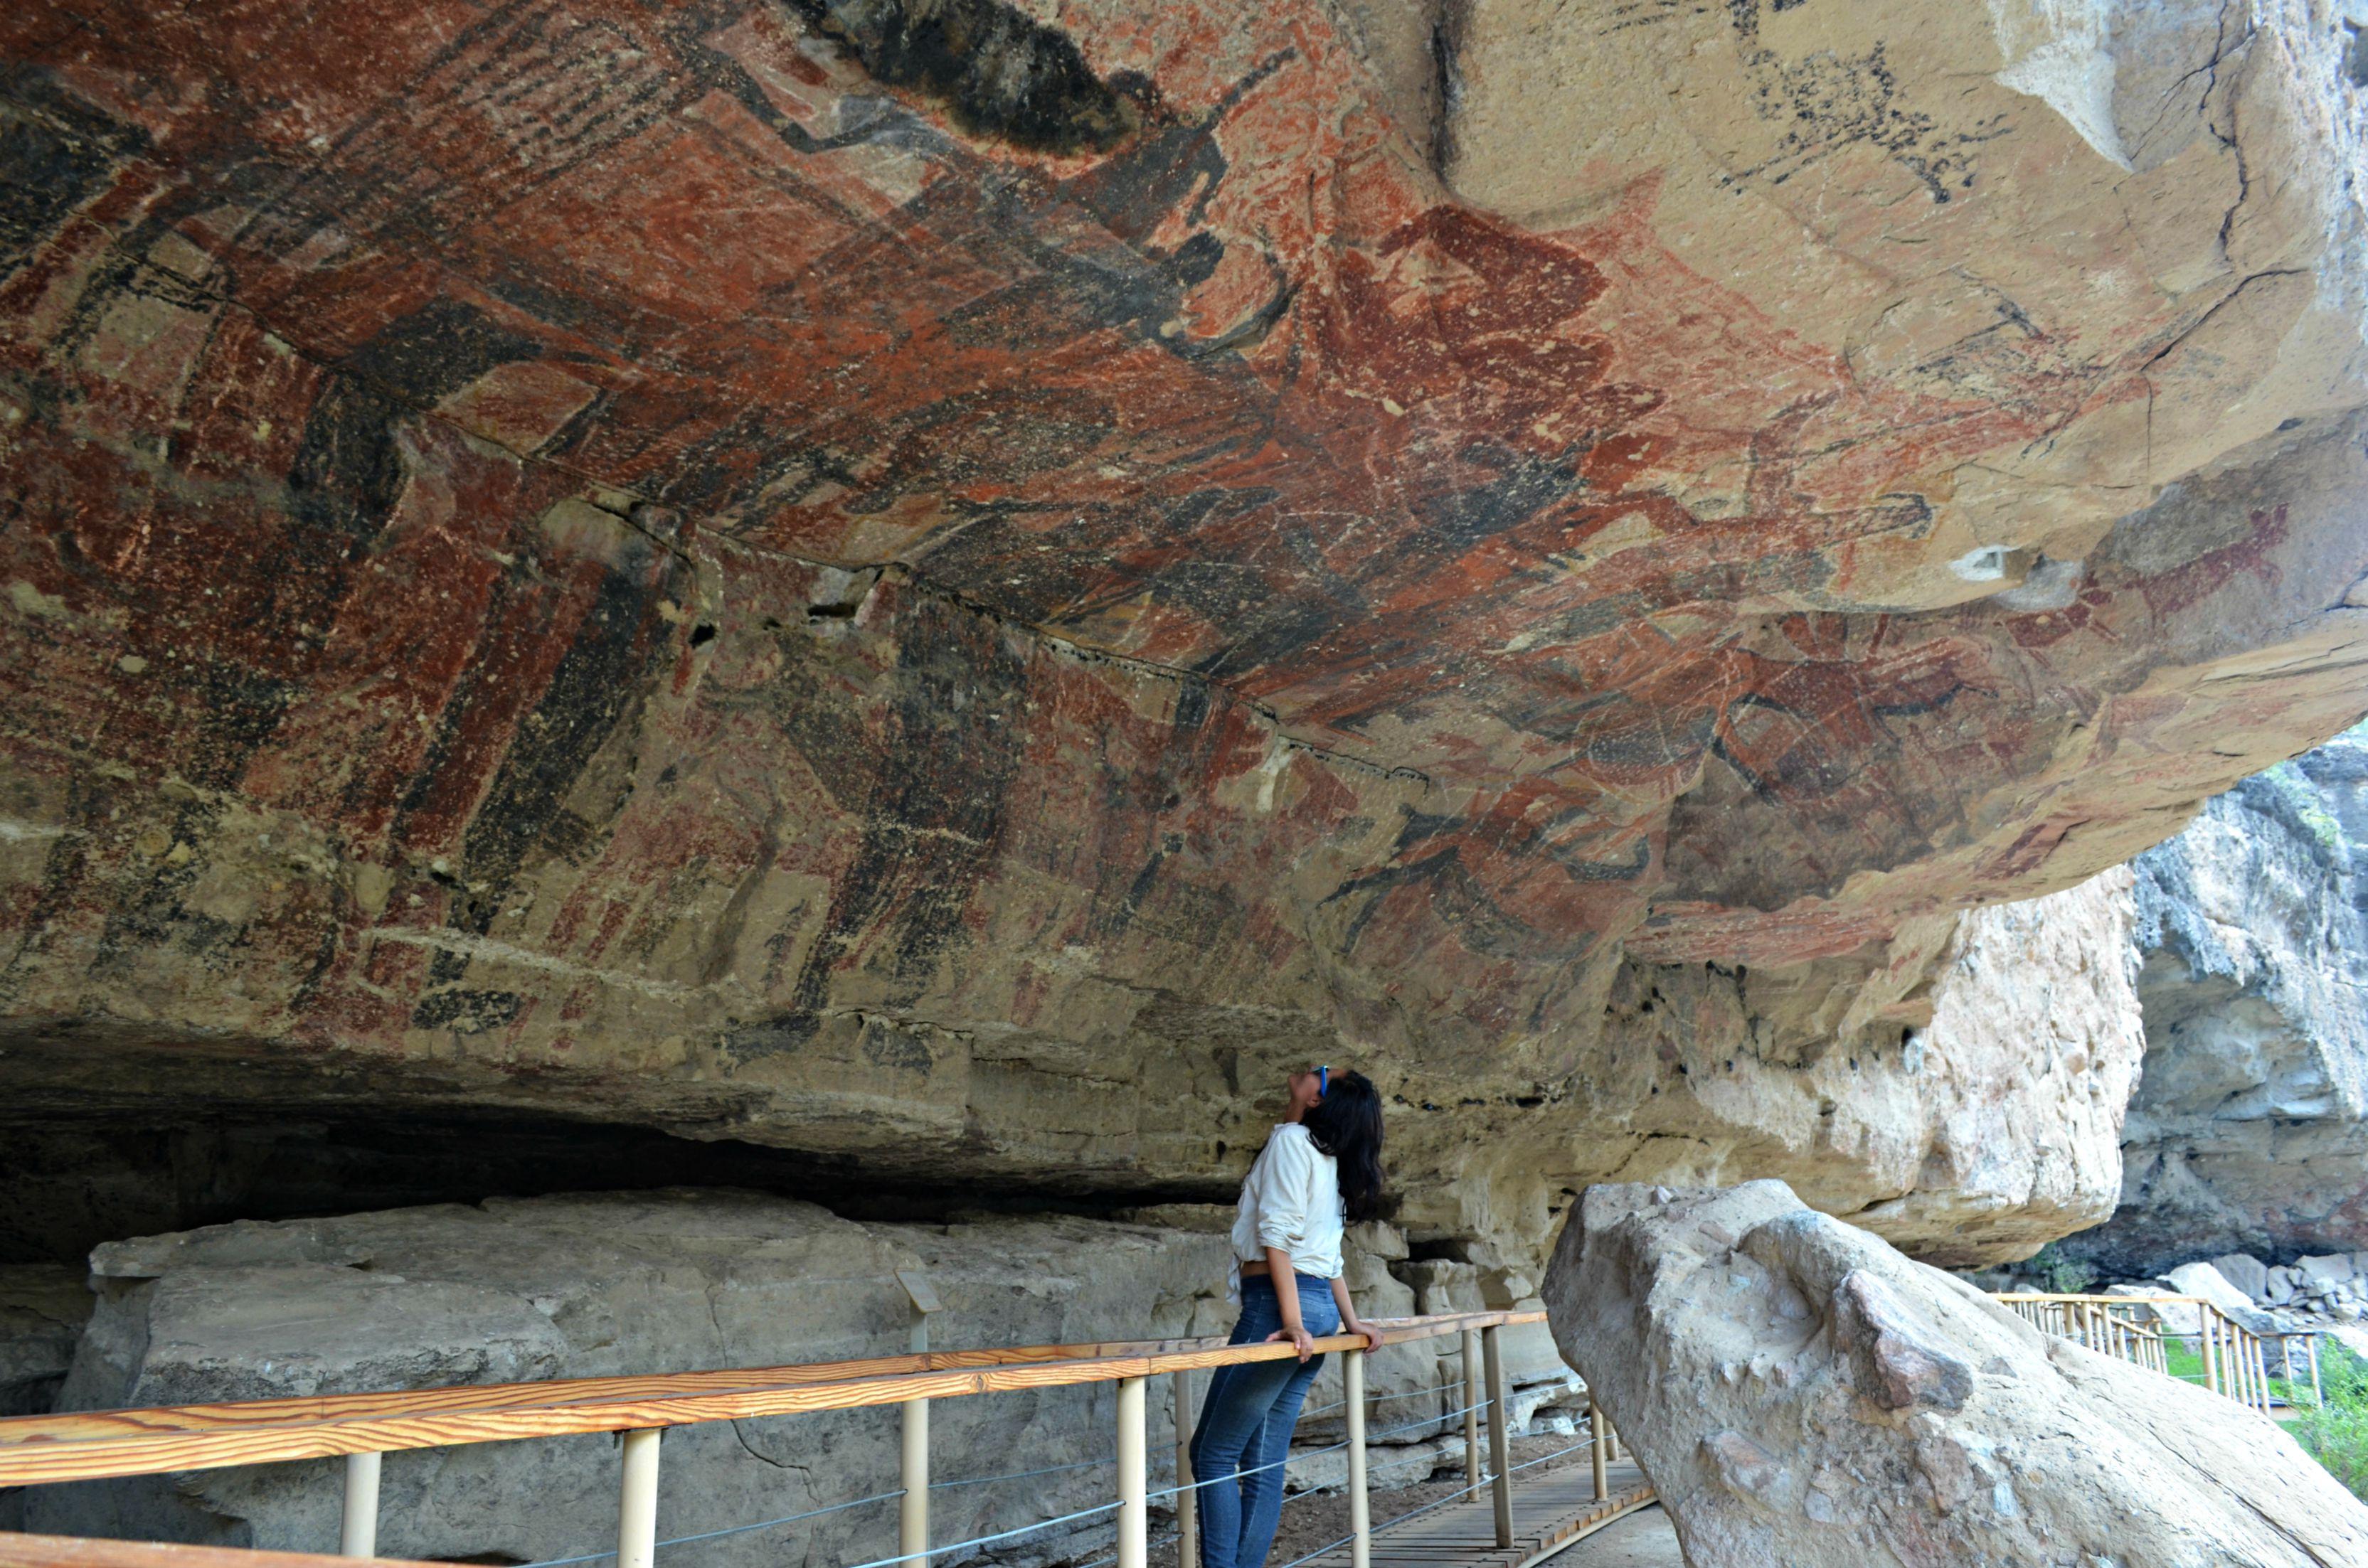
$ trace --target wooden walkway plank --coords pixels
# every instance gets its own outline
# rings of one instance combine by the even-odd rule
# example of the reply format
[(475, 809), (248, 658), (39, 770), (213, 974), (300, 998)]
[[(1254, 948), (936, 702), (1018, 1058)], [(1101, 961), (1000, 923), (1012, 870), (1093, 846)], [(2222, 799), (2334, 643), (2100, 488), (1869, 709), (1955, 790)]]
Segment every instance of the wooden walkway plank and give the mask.
[[(1497, 1546), (1493, 1504), (1486, 1493), (1419, 1514), (1396, 1524), (1375, 1527), (1370, 1560), (1380, 1564), (1452, 1564), (1456, 1568), (1533, 1568), (1617, 1520), (1656, 1503), (1656, 1495), (1633, 1460), (1623, 1460), (1610, 1466), (1608, 1498), (1594, 1498), (1590, 1472), (1582, 1465), (1524, 1483), (1517, 1477), (1513, 1494), (1513, 1542), (1508, 1548)], [(1307, 1561), (1301, 1568), (1350, 1568), (1350, 1548), (1342, 1546)]]

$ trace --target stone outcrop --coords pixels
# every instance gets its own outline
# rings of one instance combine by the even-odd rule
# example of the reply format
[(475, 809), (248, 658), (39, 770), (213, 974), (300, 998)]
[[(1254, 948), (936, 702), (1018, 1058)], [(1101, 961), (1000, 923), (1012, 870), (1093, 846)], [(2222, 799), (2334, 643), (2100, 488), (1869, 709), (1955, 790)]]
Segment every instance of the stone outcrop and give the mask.
[(1780, 1182), (1755, 1182), (1722, 1192), (1677, 1193), (1638, 1186), (1594, 1187), (1561, 1239), (1545, 1290), (1556, 1334), (1658, 1490), (1693, 1568), (2021, 1562), (2117, 1563), (2125, 1568), (2320, 1568), (2368, 1560), (2368, 1510), (2267, 1418), (2185, 1383), (2039, 1333), (1951, 1275), (1907, 1260), (1874, 1237), (1806, 1208)]
[(48, 1265), (0, 1266), (0, 1417), (40, 1413), (50, 1410), (93, 1307), (81, 1270)]
[(1588, 1178), (1779, 1165), (1822, 1201), (1918, 1236), (1992, 1232), (2004, 1251), (2084, 1210), (2102, 1165), (1971, 1138), (2056, 1067), (1991, 1062), (1960, 1077), (1972, 1109), (1924, 1118), (1912, 1017), (1961, 907), (2069, 888), (2159, 838), (2200, 799), (2358, 717), (2367, 559), (2359, 89), (2347, 31), (2324, 6), (1735, 5), (1641, 11), (1275, 0), (1012, 7), (995, 0), (721, 0), (694, 6), (87, 7), (35, 0), (0, 20), (8, 207), (0, 243), (0, 1115), (262, 1121), (333, 1114), (563, 1114), (803, 1151), (871, 1180), (973, 1182), (1148, 1198), (1222, 1198), (1264, 1128), (1247, 1102), (1282, 1063), (1355, 1055), (1390, 1093), (1413, 1230), (1509, 1248)]
[[(942, 1303), (930, 1330), (939, 1348), (1224, 1333), (1225, 1240), (1213, 1230), (1056, 1218), (976, 1217), (937, 1225), (859, 1224), (808, 1204), (731, 1191), (674, 1191), (487, 1201), (301, 1221), (233, 1224), (108, 1244), (90, 1260), (97, 1304), (59, 1400), (74, 1409), (800, 1362), (903, 1351), (915, 1314), (896, 1270), (925, 1270)], [(471, 1446), (388, 1456), (380, 1545), (394, 1555), (524, 1562), (599, 1550), (613, 1515), (617, 1457), (609, 1437)], [(895, 1489), (899, 1424), (893, 1408), (699, 1426), (668, 1433), (661, 1528), (667, 1537), (779, 1517)], [(1013, 1483), (943, 1489), (932, 1503), (939, 1540), (1009, 1528), (1109, 1500), (1112, 1390), (1099, 1385), (941, 1401), (931, 1415), (938, 1479), (949, 1481), (1064, 1465), (1081, 1468)], [(28, 1528), (314, 1551), (333, 1548), (340, 1494), (335, 1465), (304, 1462), (29, 1491)], [(1400, 1454), (1435, 1454), (1456, 1398), (1429, 1391), (1454, 1375), (1451, 1338), (1376, 1355), (1371, 1377)], [(894, 1550), (893, 1502), (707, 1543), (719, 1563), (770, 1563), (794, 1540), (818, 1560), (860, 1561)], [(1362, 1227), (1351, 1240), (1360, 1304), (1376, 1315), (1414, 1311), (1417, 1292), (1386, 1272), (1406, 1245), (1383, 1228)], [(1567, 1374), (1548, 1341), (1515, 1364), (1533, 1408), (1567, 1396)], [(1475, 1267), (1449, 1265), (1444, 1290), (1475, 1293), (1497, 1285)], [(1168, 1380), (1154, 1394), (1155, 1450), (1167, 1453)], [(1312, 1445), (1337, 1438), (1338, 1415), (1313, 1418), (1301, 1436)], [(1338, 1375), (1326, 1370), (1310, 1404), (1338, 1400)], [(1097, 1547), (1094, 1519), (1070, 1546)]]
[[(1392, 1263), (1434, 1311), (1522, 1303), (1569, 1196), (1590, 1182), (1644, 1176), (1715, 1184), (1768, 1174), (1921, 1256), (1950, 1264), (2013, 1258), (2108, 1213), (2118, 1191), (2117, 1120), (2142, 1044), (2128, 974), (2129, 877), (2120, 870), (2037, 900), (1915, 922), (1873, 957), (1792, 966), (1626, 965), (1589, 1048), (1572, 1041), (1564, 1077), (1536, 1076), (1498, 1096), (1486, 1061), (1452, 1097), (1392, 1099), (1386, 1151), (1401, 1227), (1423, 1243), (1421, 1259)], [(860, 1219), (916, 1218), (946, 1207), (944, 1182), (980, 1155), (957, 1150), (938, 1172), (905, 1165), (905, 1186), (883, 1195), (858, 1164), (728, 1142), (699, 1143), (564, 1122), (434, 1119), (370, 1106), (366, 1076), (324, 1118), (266, 1064), (246, 1059), (245, 1085), (282, 1117), (258, 1123), (252, 1102), (222, 1104), (211, 1125), (133, 1135), (71, 1123), (30, 1129), (15, 1142), (14, 1210), (0, 1214), (0, 1256), (70, 1256), (108, 1238), (247, 1216), (273, 1218), (510, 1194), (595, 1189), (624, 1178), (649, 1185), (748, 1185), (812, 1197)], [(1259, 1093), (1262, 1068), (1236, 1063), (1233, 1075), (1199, 1085), (1192, 1124), (1165, 1129), (1158, 1173), (1184, 1191), (1226, 1199), (1265, 1134), (1271, 1096)], [(1117, 1208), (1167, 1224), (1226, 1226), (1231, 1209), (1172, 1203)], [(950, 1200), (1045, 1199), (1063, 1173), (1056, 1166)], [(1103, 1138), (1116, 1143), (1149, 1112), (1105, 1087)], [(97, 1054), (76, 1067), (92, 1099), (111, 1094), (112, 1058)]]
[[(2124, 1191), (2111, 1222), (2068, 1245), (2113, 1272), (2145, 1273), (2218, 1254), (2253, 1255), (2265, 1265), (2368, 1246), (2368, 735), (2348, 734), (2215, 798), (2185, 832), (2136, 860), (2137, 937), (2145, 963), (2137, 985), (2147, 1034), (2144, 1071), (2124, 1127)], [(2252, 1295), (2268, 1296), (2266, 1272)]]
[[(1870, 1074), (1892, 1107), (1879, 1120), (1863, 1091), (1833, 1096), (1833, 1111), (1819, 1110), (1835, 1141), (1863, 1137), (1871, 1158), (1858, 1192), (1898, 1191), (1859, 1207), (1819, 1181), (1818, 1161), (1730, 1161), (1729, 1171), (1784, 1177), (1788, 1165), (1805, 1167), (1794, 1186), (1821, 1209), (1845, 1217), (1920, 1258), (1944, 1267), (2030, 1252), (2110, 1212), (2118, 1194), (2117, 1134), (2145, 1044), (2126, 938), (2132, 915), (2129, 873), (2117, 869), (2049, 897), (1969, 912), (1959, 918), (1927, 982), (1930, 1021), (1905, 1033), (1896, 1075)], [(1851, 1132), (1844, 1115), (1853, 1115), (1863, 1131)]]
[[(60, 1265), (0, 1265), (0, 1417), (48, 1412), (65, 1376), (93, 1304), (81, 1270)], [(17, 1489), (0, 1487), (0, 1530), (22, 1529), (23, 1493)]]
[[(1498, 1199), (1542, 1190), (1549, 1216), (1528, 1221), (1527, 1237), (1543, 1237), (1574, 1192), (1595, 1181), (1647, 1178), (1716, 1185), (1760, 1176), (1786, 1179), (1817, 1208), (1848, 1217), (1923, 1256), (1949, 1265), (2027, 1255), (2051, 1237), (2091, 1224), (2110, 1212), (2119, 1188), (2118, 1129), (2144, 1044), (2129, 965), (2129, 875), (2116, 869), (2065, 892), (1904, 927), (1883, 964), (1827, 963), (1771, 969), (1674, 966), (1632, 971), (1618, 988), (1599, 1051), (1567, 1107), (1548, 1105), (1507, 1129), (1505, 1149), (1471, 1151), (1462, 1165)], [(1572, 1146), (1535, 1145), (1560, 1123), (1576, 1123)]]

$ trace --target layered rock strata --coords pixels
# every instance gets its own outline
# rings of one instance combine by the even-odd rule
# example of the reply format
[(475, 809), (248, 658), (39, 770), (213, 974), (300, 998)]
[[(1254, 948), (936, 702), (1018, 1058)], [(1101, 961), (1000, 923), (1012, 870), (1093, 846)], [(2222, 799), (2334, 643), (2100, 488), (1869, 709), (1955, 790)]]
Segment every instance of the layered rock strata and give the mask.
[(1556, 1335), (1655, 1483), (1693, 1568), (1975, 1562), (2110, 1562), (2129, 1568), (2315, 1568), (2368, 1559), (2368, 1510), (2269, 1419), (2211, 1392), (2040, 1333), (1948, 1274), (1907, 1260), (1874, 1237), (1806, 1208), (1780, 1182), (1756, 1182), (1722, 1192), (1679, 1193), (1636, 1186), (1591, 1188), (1561, 1241), (1545, 1289)]
[(2135, 860), (2141, 1003), (2147, 1038), (2144, 1071), (2124, 1127), (2124, 1189), (2111, 1223), (2075, 1238), (2069, 1248), (2114, 1272), (2157, 1272), (2172, 1264), (2234, 1252), (2277, 1264), (2368, 1245), (2368, 875), (2358, 861), (2368, 843), (2368, 737), (2348, 734), (2214, 799), (2184, 833)]
[[(1386, 1157), (1400, 1225), (1422, 1242), (1425, 1256), (1403, 1268), (1446, 1302), (1513, 1306), (1502, 1281), (1535, 1277), (1569, 1196), (1589, 1182), (1634, 1175), (1713, 1183), (1770, 1174), (1918, 1254), (1952, 1265), (2016, 1257), (2108, 1213), (2119, 1190), (2118, 1120), (2143, 1044), (2129, 974), (2129, 877), (2119, 870), (2039, 900), (1918, 921), (1874, 957), (1775, 968), (1626, 965), (1593, 1041), (1567, 1043), (1567, 1074), (1497, 1093), (1484, 1063), (1470, 1083), (1408, 1083), (1388, 1106)], [(1146, 1087), (1041, 1074), (1031, 1081), (1046, 1119), (1089, 1094), (1100, 1137), (1071, 1142), (1108, 1164), (1002, 1167), (994, 1191), (951, 1195), (944, 1185), (985, 1155), (974, 1142), (933, 1164), (896, 1147), (814, 1156), (732, 1142), (689, 1143), (616, 1129), (372, 1106), (387, 1080), (367, 1074), (338, 1083), (326, 1108), (267, 1060), (239, 1058), (238, 1097), (170, 1057), (140, 1060), (212, 1112), (206, 1126), (139, 1132), (55, 1120), (14, 1137), (0, 1179), (16, 1202), (0, 1216), (0, 1246), (31, 1258), (74, 1255), (108, 1237), (249, 1215), (278, 1217), (637, 1181), (651, 1185), (759, 1184), (880, 1219), (929, 1214), (986, 1197), (1075, 1206), (1077, 1187), (1165, 1177), (1158, 1191), (1226, 1199), (1266, 1134), (1285, 1058), (1270, 1040), (1261, 1059), (1201, 1037), (1165, 1040), (1166, 1066), (1213, 1051), (1230, 1070), (1194, 1085), (1181, 1124), (1151, 1130)], [(51, 1058), (79, 1091), (32, 1096), (15, 1113), (126, 1104), (117, 1055)], [(1042, 1138), (1025, 1100), (1010, 1100), (1001, 1129)], [(1144, 1211), (1200, 1223), (1194, 1205), (1167, 1203)]]
[[(1921, 1182), (1907, 1018), (1959, 906), (2068, 887), (2158, 838), (2203, 796), (2358, 717), (2363, 506), (2360, 98), (2342, 17), (2314, 5), (1938, 7), (1864, 0), (1611, 12), (1228, 0), (1014, 7), (985, 0), (190, 7), (33, 3), (0, 17), (9, 205), (0, 219), (0, 1011), (11, 1115), (264, 1115), (384, 1106), (557, 1111), (837, 1156), (873, 1176), (1220, 1197), (1263, 1130), (1245, 1104), (1279, 1064), (1355, 1053), (1392, 1094), (1418, 1232), (1518, 1239), (1595, 1176), (1704, 1170), (1771, 1151), (1831, 1207), (1895, 1201)], [(1960, 1148), (1940, 1181), (2070, 1214), (2095, 1174), (1989, 1176)], [(1541, 1179), (1531, 1149), (1587, 1150)]]
[[(1170, 1210), (1156, 1224), (982, 1216), (938, 1225), (858, 1224), (809, 1204), (727, 1191), (680, 1190), (449, 1205), (307, 1221), (234, 1224), (108, 1244), (90, 1260), (98, 1309), (80, 1340), (58, 1406), (77, 1409), (792, 1363), (902, 1352), (916, 1315), (897, 1270), (922, 1270), (942, 1305), (929, 1324), (939, 1348), (1224, 1333), (1224, 1236)], [(380, 1546), (393, 1556), (530, 1562), (599, 1550), (614, 1509), (617, 1450), (604, 1435), (390, 1454), (385, 1461)], [(893, 1407), (681, 1427), (666, 1437), (661, 1533), (668, 1538), (772, 1519), (896, 1490), (900, 1418)], [(934, 1538), (942, 1542), (1022, 1526), (1109, 1501), (1113, 1426), (1110, 1384), (943, 1400), (930, 1417), (937, 1480), (954, 1483), (1021, 1471), (1052, 1473), (939, 1490), (931, 1501)], [(27, 1528), (316, 1551), (334, 1548), (341, 1492), (336, 1465), (302, 1462), (28, 1491)], [(1401, 1479), (1461, 1452), (1439, 1440), (1459, 1427), (1452, 1337), (1377, 1353), (1370, 1381)], [(820, 1561), (863, 1561), (894, 1551), (894, 1500), (702, 1544), (723, 1564), (772, 1563), (791, 1548)], [(1475, 1266), (1429, 1265), (1419, 1290), (1387, 1271), (1404, 1241), (1370, 1226), (1351, 1239), (1360, 1306), (1378, 1316), (1503, 1296), (1508, 1281)], [(1543, 1331), (1516, 1346), (1510, 1369), (1532, 1410), (1569, 1397), (1568, 1374)], [(1021, 1558), (1098, 1553), (1110, 1521), (1101, 1517), (1010, 1545)], [(1171, 1452), (1167, 1379), (1154, 1398), (1155, 1453)], [(1301, 1432), (1310, 1446), (1338, 1441), (1340, 1416), (1319, 1410)], [(1295, 1485), (1333, 1483), (1319, 1461), (1293, 1470)], [(1326, 1370), (1309, 1404), (1338, 1402), (1338, 1375)]]

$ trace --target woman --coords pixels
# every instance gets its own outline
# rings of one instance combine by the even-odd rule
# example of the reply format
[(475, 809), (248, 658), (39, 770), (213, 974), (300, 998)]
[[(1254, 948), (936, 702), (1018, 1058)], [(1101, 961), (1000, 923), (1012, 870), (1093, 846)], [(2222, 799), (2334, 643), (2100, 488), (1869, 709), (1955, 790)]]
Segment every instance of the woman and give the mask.
[(1341, 1237), (1345, 1222), (1373, 1218), (1381, 1194), (1382, 1114), (1378, 1094), (1364, 1075), (1316, 1067), (1289, 1074), (1289, 1107), (1245, 1180), (1232, 1237), (1239, 1314), (1230, 1343), (1290, 1340), (1297, 1348), (1297, 1361), (1280, 1359), (1220, 1367), (1212, 1379), (1191, 1448), (1192, 1472), (1199, 1483), (1201, 1568), (1262, 1568), (1276, 1532), (1283, 1498), (1283, 1462), (1305, 1393), (1323, 1363), (1313, 1348), (1315, 1337), (1344, 1332), (1369, 1335), (1342, 1278)]

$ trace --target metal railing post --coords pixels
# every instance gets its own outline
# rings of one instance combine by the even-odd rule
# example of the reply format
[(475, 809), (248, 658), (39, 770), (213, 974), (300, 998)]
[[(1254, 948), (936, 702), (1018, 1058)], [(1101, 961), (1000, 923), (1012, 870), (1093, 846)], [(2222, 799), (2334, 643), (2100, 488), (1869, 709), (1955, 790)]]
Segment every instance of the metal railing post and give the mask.
[(1349, 1511), (1351, 1568), (1370, 1568), (1372, 1537), (1366, 1449), (1365, 1350), (1349, 1348), (1342, 1357), (1346, 1423), (1347, 1488)]
[(2203, 1372), (2206, 1392), (2216, 1393), (2220, 1392), (2216, 1363), (2215, 1344), (2217, 1334), (2216, 1313), (2210, 1306), (2199, 1306), (2199, 1347), (2203, 1362)]
[(1508, 1415), (1498, 1325), (1491, 1324), (1482, 1330), (1483, 1357), (1488, 1394), (1491, 1483), (1497, 1544), (1501, 1548), (1513, 1544), (1509, 1465)]
[(1193, 1426), (1192, 1395), (1189, 1369), (1179, 1369), (1173, 1374), (1176, 1479), (1175, 1508), (1177, 1514), (1178, 1568), (1193, 1568), (1198, 1560), (1197, 1495), (1190, 1454)]
[(2320, 1372), (2319, 1355), (2319, 1336), (2316, 1332), (2306, 1337), (2310, 1376), (2315, 1405), (2324, 1409), (2325, 1402)]
[(1607, 1469), (1609, 1458), (1608, 1431), (1601, 1407), (1590, 1390), (1588, 1414), (1593, 1492), (1592, 1500), (1602, 1501), (1608, 1496)]
[(655, 1546), (657, 1490), (662, 1428), (643, 1428), (622, 1432), (622, 1471), (617, 1558), (619, 1568), (653, 1568)]
[[(901, 1410), (899, 1540), (900, 1568), (927, 1568), (929, 1541), (929, 1403), (926, 1398), (902, 1402)], [(925, 1358), (929, 1347), (929, 1315), (940, 1306), (928, 1278), (918, 1270), (899, 1270), (898, 1277), (916, 1311), (908, 1339), (912, 1354)]]
[(1147, 1558), (1147, 1451), (1145, 1377), (1120, 1379), (1117, 1395), (1118, 1435), (1117, 1458), (1119, 1500), (1117, 1568), (1145, 1568)]
[(926, 1568), (929, 1537), (929, 1406), (926, 1398), (903, 1402), (900, 1465), (902, 1493), (899, 1514), (899, 1551), (910, 1568)]
[(348, 1558), (370, 1558), (375, 1556), (382, 1455), (374, 1451), (347, 1455), (339, 1554)]
[(1479, 1409), (1482, 1403), (1478, 1381), (1479, 1356), (1476, 1331), (1467, 1328), (1460, 1334), (1463, 1390), (1465, 1480), (1468, 1488), (1476, 1489), (1481, 1480), (1479, 1433)]

